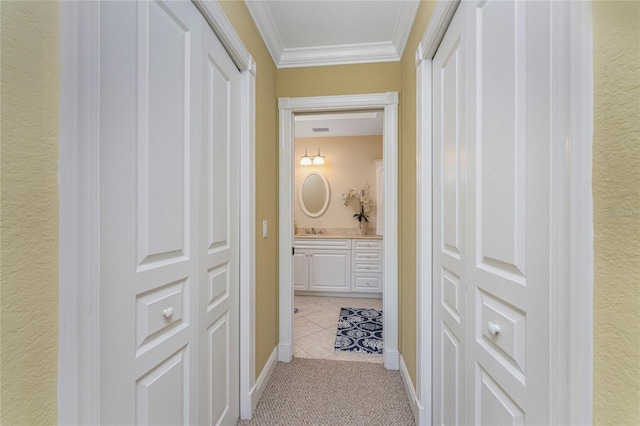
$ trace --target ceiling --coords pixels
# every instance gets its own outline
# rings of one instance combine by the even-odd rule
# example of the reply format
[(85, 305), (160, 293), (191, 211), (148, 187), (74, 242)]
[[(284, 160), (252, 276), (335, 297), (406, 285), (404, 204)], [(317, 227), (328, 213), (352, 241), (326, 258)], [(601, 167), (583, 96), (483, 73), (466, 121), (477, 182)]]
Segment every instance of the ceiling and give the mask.
[[(327, 137), (382, 135), (383, 127), (383, 118), (384, 112), (381, 110), (377, 111), (364, 111), (295, 115), (295, 137)], [(319, 131), (313, 131), (315, 130), (323, 129)]]
[(250, 13), (277, 67), (282, 68), (395, 61), (400, 60), (419, 5), (418, 0), (340, 0), (244, 0)]

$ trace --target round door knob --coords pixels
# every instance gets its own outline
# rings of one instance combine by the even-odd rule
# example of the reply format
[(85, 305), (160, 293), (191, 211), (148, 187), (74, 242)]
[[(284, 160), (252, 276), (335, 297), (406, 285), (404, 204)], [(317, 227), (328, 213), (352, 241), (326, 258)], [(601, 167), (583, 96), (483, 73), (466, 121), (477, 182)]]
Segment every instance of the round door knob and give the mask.
[(169, 307), (165, 309), (164, 308), (163, 315), (166, 319), (170, 319), (173, 315), (174, 313), (174, 309), (173, 307)]
[(487, 328), (490, 334), (494, 336), (499, 334), (501, 330), (500, 331), (500, 326), (491, 321), (490, 320), (487, 324)]

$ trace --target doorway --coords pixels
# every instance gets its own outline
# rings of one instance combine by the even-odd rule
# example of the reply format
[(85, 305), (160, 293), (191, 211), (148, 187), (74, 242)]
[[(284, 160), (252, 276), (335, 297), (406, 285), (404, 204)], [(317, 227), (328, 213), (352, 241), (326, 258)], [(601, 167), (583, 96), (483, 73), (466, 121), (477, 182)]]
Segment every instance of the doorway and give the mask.
[(280, 212), (279, 227), (279, 303), (280, 321), (278, 353), (278, 360), (285, 362), (291, 361), (294, 351), (293, 316), (294, 312), (293, 263), (294, 231), (294, 165), (295, 114), (337, 111), (369, 111), (375, 109), (384, 109), (383, 138), (383, 157), (385, 161), (385, 170), (384, 189), (385, 197), (383, 218), (384, 236), (382, 247), (384, 254), (382, 287), (383, 291), (384, 364), (387, 369), (399, 369), (398, 338), (397, 283), (397, 160), (398, 96), (396, 92), (388, 93), (302, 98), (279, 98), (279, 106), (280, 152), (279, 156), (280, 166), (279, 205)]
[(384, 206), (383, 187), (383, 136), (384, 110), (328, 112), (309, 114), (295, 114), (294, 195), (294, 358), (383, 362), (382, 291), (383, 229), (381, 223)]

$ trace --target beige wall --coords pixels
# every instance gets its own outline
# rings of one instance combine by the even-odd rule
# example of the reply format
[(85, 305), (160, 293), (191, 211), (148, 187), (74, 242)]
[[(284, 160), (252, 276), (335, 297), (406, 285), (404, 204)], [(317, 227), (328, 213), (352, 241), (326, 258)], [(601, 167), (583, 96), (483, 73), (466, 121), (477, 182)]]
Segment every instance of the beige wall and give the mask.
[(593, 6), (594, 38), (594, 114), (593, 171), (595, 265), (594, 296), (594, 424), (627, 425), (640, 425), (640, 102), (640, 2), (614, 2), (594, 1)]
[(421, 3), (402, 58), (402, 92), (400, 110), (400, 139), (399, 156), (400, 160), (399, 193), (400, 224), (399, 233), (399, 263), (401, 290), (399, 305), (401, 330), (400, 339), (400, 349), (410, 376), (415, 387), (416, 381), (416, 289), (417, 285), (416, 276), (416, 172), (416, 75), (415, 52), (424, 33), (436, 3), (431, 1)]
[(0, 346), (0, 424), (53, 424), (57, 423), (58, 299), (58, 201), (57, 178), (58, 152), (58, 2), (1, 1), (1, 114), (0, 179), (1, 183), (0, 260), (1, 287), (0, 312), (1, 333)]
[(262, 220), (267, 220), (269, 225), (269, 238), (262, 238), (261, 232), (257, 232), (256, 240), (256, 377), (259, 375), (278, 342), (278, 240), (278, 157), (277, 132), (276, 71), (274, 63), (242, 0), (226, 1), (219, 2), (246, 47), (250, 52), (257, 65), (256, 94), (256, 230), (262, 230)]
[[(374, 203), (374, 210), (369, 214), (368, 234), (375, 234), (375, 226), (376, 214), (375, 206), (376, 198), (376, 168), (375, 161), (382, 159), (382, 136), (358, 136), (349, 137), (297, 138), (295, 142), (295, 152), (294, 157), (296, 161), (295, 169), (294, 216), (298, 228), (341, 228), (350, 229), (351, 233), (357, 234), (357, 219), (352, 216), (358, 212), (357, 203), (353, 202), (347, 207), (343, 205), (342, 193), (349, 188), (362, 189), (367, 182), (370, 186), (370, 197)], [(330, 188), (330, 202), (326, 212), (322, 216), (315, 218), (305, 215), (300, 207), (298, 195), (300, 184), (307, 173), (312, 170), (319, 172), (327, 178)], [(316, 153), (318, 148), (325, 157), (325, 165), (319, 166), (301, 166), (298, 161), (304, 154), (306, 148), (310, 155)]]
[(391, 91), (400, 91), (400, 62), (394, 62), (381, 63), (331, 66), (277, 69), (277, 97), (300, 97), (376, 93)]

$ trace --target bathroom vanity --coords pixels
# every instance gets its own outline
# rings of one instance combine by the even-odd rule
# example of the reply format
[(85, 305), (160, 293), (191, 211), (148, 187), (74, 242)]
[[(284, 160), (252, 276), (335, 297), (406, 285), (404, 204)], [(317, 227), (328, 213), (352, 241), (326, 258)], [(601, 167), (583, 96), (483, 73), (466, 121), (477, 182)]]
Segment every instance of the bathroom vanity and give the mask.
[(346, 235), (342, 236), (330, 235), (296, 235), (294, 241), (294, 289), (297, 294), (344, 293), (354, 293), (361, 297), (367, 293), (373, 297), (380, 297), (383, 289), (383, 241), (381, 236), (373, 235)]

